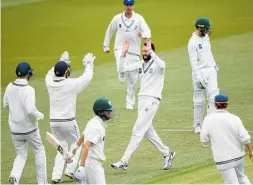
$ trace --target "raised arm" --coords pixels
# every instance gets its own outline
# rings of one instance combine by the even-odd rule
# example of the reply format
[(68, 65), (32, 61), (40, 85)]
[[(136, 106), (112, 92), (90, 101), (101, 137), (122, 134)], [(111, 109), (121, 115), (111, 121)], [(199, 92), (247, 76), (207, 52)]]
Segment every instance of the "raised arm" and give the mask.
[(39, 112), (35, 104), (36, 100), (35, 95), (35, 91), (34, 89), (30, 87), (27, 91), (27, 93), (26, 93), (24, 102), (25, 108), (29, 117), (32, 119), (37, 120), (43, 120), (44, 116), (44, 114), (40, 112)]
[(152, 43), (150, 39), (148, 39), (146, 43), (146, 48), (145, 45), (142, 49), (144, 53), (145, 52), (149, 54), (150, 54), (154, 61), (157, 65), (159, 68), (164, 70), (165, 68), (165, 62), (158, 57), (158, 55), (156, 55), (156, 54), (152, 49), (151, 43), (152, 45)]
[(124, 40), (122, 52), (119, 63), (119, 72), (121, 73), (125, 72), (129, 72), (133, 71), (138, 70), (138, 69), (140, 66), (140, 62), (137, 62), (133, 64), (129, 65), (127, 65), (126, 60), (126, 55), (128, 51), (129, 47), (130, 44), (128, 40), (126, 40), (125, 42)]
[(110, 50), (109, 48), (111, 39), (113, 35), (117, 29), (117, 17), (115, 16), (112, 20), (108, 26), (108, 28), (107, 28), (104, 40), (103, 45), (104, 52), (109, 52)]
[(77, 93), (81, 92), (84, 88), (88, 86), (93, 77), (93, 63), (96, 57), (91, 53), (87, 53), (89, 54), (86, 54), (82, 61), (85, 68), (84, 73), (79, 77), (75, 79), (73, 79), (73, 81), (75, 84), (75, 90)]
[(46, 75), (45, 80), (47, 86), (51, 81), (52, 83), (54, 76), (54, 67), (52, 67), (48, 72)]

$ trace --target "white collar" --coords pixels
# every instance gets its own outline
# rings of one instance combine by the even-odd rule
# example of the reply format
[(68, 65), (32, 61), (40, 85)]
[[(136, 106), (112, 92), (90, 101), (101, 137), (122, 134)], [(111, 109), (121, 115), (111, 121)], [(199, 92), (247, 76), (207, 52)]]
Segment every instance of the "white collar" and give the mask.
[(201, 36), (197, 35), (196, 31), (192, 33), (192, 35), (200, 39), (202, 39), (207, 38), (207, 34), (203, 37), (199, 37)]
[(19, 79), (19, 78), (15, 80), (15, 83), (25, 85), (29, 84), (28, 83), (27, 79)]
[(124, 10), (123, 15), (124, 20), (129, 20), (133, 19), (133, 18), (135, 14), (135, 13), (136, 12), (132, 11), (132, 16), (129, 18), (128, 19), (125, 15), (126, 10), (125, 12)]
[(101, 122), (99, 123), (103, 124), (101, 125), (105, 127), (107, 125), (105, 123), (100, 117), (96, 115), (95, 118)]
[(56, 81), (62, 81), (66, 79), (65, 77), (60, 77), (54, 76), (53, 80)]
[(225, 109), (216, 109), (216, 112), (221, 113), (226, 113), (229, 112)]

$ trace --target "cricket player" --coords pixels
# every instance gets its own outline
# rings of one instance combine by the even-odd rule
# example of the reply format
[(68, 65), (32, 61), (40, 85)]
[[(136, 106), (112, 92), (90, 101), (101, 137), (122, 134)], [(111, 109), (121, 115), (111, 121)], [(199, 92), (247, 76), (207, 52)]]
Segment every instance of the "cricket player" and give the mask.
[(16, 70), (17, 79), (13, 82), (9, 83), (7, 87), (4, 95), (3, 104), (4, 109), (9, 109), (9, 125), (13, 142), (16, 152), (16, 156), (11, 173), (9, 179), (10, 184), (18, 184), (20, 180), (27, 158), (28, 144), (31, 148), (35, 156), (35, 160), (37, 180), (37, 184), (47, 184), (47, 177), (46, 158), (44, 146), (42, 142), (39, 130), (38, 124), (38, 120), (43, 120), (44, 114), (38, 111), (35, 104), (36, 101), (34, 88), (29, 85), (28, 82), (33, 75), (33, 71), (30, 65), (26, 62), (22, 62), (17, 65)]
[(208, 18), (202, 17), (195, 22), (196, 31), (192, 35), (189, 41), (188, 46), (188, 51), (192, 70), (193, 88), (193, 105), (194, 103), (193, 110), (193, 126), (195, 130), (195, 133), (199, 134), (201, 131), (201, 126), (203, 121), (204, 115), (204, 111), (205, 97), (207, 97), (208, 102), (208, 106), (207, 111), (208, 113), (215, 109), (214, 104), (214, 98), (219, 92), (217, 80), (217, 76), (218, 68), (214, 59), (211, 49), (210, 41), (209, 37), (211, 29), (211, 26)]
[(129, 47), (129, 41), (125, 41), (124, 44), (119, 65), (119, 71), (122, 72), (138, 70), (140, 77), (140, 91), (138, 95), (138, 117), (133, 128), (132, 132), (132, 136), (129, 144), (121, 160), (111, 165), (113, 168), (126, 170), (128, 167), (128, 162), (131, 156), (140, 144), (144, 136), (154, 145), (158, 148), (159, 151), (163, 154), (164, 158), (164, 170), (168, 170), (172, 166), (172, 162), (176, 154), (176, 153), (172, 151), (166, 146), (163, 143), (157, 134), (153, 126), (153, 119), (158, 109), (164, 84), (165, 62), (158, 57), (155, 53), (155, 48), (149, 39), (144, 45), (142, 49), (143, 53), (143, 60), (130, 65), (126, 64), (126, 55), (128, 51)]
[(213, 157), (217, 168), (221, 174), (225, 184), (245, 184), (249, 185), (251, 184), (248, 178), (244, 173), (244, 156), (245, 154), (244, 149), (244, 145), (248, 150), (249, 159), (253, 161), (253, 154), (252, 147), (250, 143), (251, 138), (244, 126), (240, 118), (237, 116), (228, 112), (226, 109), (228, 104), (228, 99), (227, 95), (223, 94), (219, 94), (215, 96), (215, 103), (216, 111), (209, 114), (205, 117), (200, 135), (200, 139), (203, 146), (208, 147), (210, 143), (213, 154)]
[[(60, 60), (47, 74), (45, 80), (49, 95), (50, 101), (50, 124), (52, 133), (59, 141), (63, 148), (65, 148), (67, 152), (69, 146), (73, 147), (80, 135), (80, 133), (76, 119), (76, 104), (77, 94), (83, 91), (89, 84), (93, 77), (93, 63), (96, 57), (91, 53), (86, 54), (82, 61), (83, 65), (85, 69), (83, 73), (80, 77), (76, 78), (68, 78), (71, 72), (70, 67), (69, 53), (66, 50), (62, 55)], [(56, 156), (53, 170), (52, 175), (52, 183), (60, 183), (65, 163), (63, 156), (58, 152)], [(70, 178), (71, 178), (76, 169), (81, 151), (78, 150), (74, 158), (72, 163), (68, 164), (64, 174)]]
[(114, 109), (110, 101), (107, 98), (103, 97), (95, 101), (93, 106), (93, 110), (96, 116), (89, 120), (83, 133), (83, 134), (76, 143), (74, 147), (67, 153), (65, 157), (66, 161), (70, 161), (69, 159), (73, 157), (80, 146), (84, 143), (82, 152), (80, 160), (80, 165), (77, 171), (73, 175), (76, 181), (82, 184), (106, 184), (104, 171), (103, 164), (106, 158), (104, 152), (105, 137), (106, 131), (106, 126), (105, 122), (111, 119), (113, 109)]
[[(133, 11), (134, 7), (134, 0), (124, 0), (123, 3), (126, 10), (122, 13), (115, 15), (109, 25), (106, 32), (103, 45), (104, 45), (104, 52), (108, 53), (110, 51), (109, 47), (112, 36), (116, 32), (114, 47), (114, 53), (116, 61), (118, 75), (119, 81), (123, 83), (125, 80), (125, 75), (123, 72), (119, 72), (119, 64), (120, 58), (122, 51), (122, 47), (125, 40), (128, 40), (130, 43), (130, 47), (126, 55), (126, 60), (129, 65), (136, 63), (140, 60), (141, 39), (147, 39), (151, 38), (151, 32), (147, 24), (142, 16), (138, 14)], [(138, 80), (138, 71), (132, 71), (128, 73), (128, 81), (126, 101), (126, 109), (133, 110), (135, 102), (135, 92), (136, 84)]]

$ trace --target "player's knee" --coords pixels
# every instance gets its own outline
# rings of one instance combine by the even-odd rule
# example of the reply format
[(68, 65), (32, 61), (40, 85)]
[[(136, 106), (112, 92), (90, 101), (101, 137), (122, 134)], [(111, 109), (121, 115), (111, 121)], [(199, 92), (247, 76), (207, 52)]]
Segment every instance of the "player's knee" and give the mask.
[(23, 152), (25, 153), (21, 153), (17, 154), (17, 157), (24, 161), (26, 161), (28, 156), (27, 152)]
[(204, 98), (202, 99), (195, 99), (193, 100), (194, 104), (194, 106), (204, 106), (205, 101)]
[(135, 126), (134, 126), (132, 131), (132, 135), (135, 136), (140, 137), (144, 136), (145, 132), (141, 127)]
[(205, 96), (203, 91), (196, 91), (195, 93), (194, 91), (193, 100), (194, 105), (202, 105), (200, 106), (204, 105), (205, 101)]

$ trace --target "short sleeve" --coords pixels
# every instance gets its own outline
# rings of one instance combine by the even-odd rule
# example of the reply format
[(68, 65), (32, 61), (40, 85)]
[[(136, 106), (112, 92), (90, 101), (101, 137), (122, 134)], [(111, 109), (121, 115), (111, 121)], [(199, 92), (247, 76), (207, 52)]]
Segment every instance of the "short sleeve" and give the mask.
[(94, 144), (96, 144), (100, 141), (101, 137), (100, 131), (96, 129), (95, 129), (88, 131), (88, 132), (86, 136), (86, 140), (92, 142)]

